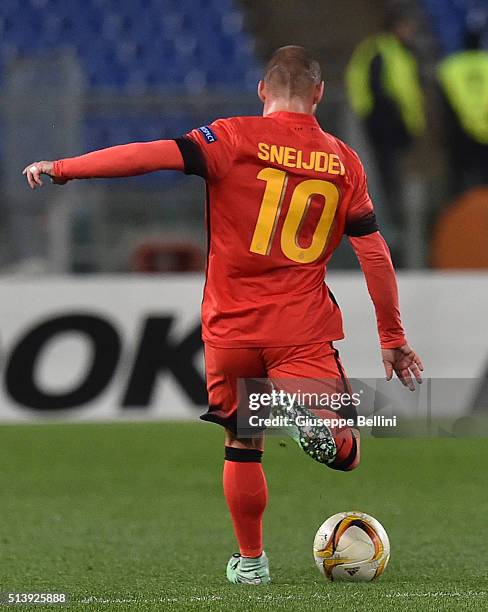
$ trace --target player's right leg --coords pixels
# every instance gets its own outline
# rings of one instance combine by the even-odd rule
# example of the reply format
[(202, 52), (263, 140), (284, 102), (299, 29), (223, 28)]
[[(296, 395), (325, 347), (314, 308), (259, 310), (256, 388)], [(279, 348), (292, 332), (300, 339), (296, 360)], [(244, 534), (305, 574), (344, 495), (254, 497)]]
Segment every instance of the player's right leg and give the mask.
[[(311, 345), (265, 349), (264, 356), (268, 374), (276, 389), (282, 389), (290, 393), (299, 391), (317, 395), (322, 398), (351, 392), (337, 351), (330, 341)], [(358, 430), (350, 426), (299, 425), (293, 424), (290, 428), (290, 434), (306, 454), (315, 460), (333, 469), (344, 471), (354, 470), (360, 463), (360, 435)], [(312, 417), (316, 416), (322, 419), (336, 419), (340, 418), (356, 420), (357, 414), (356, 409), (350, 404), (334, 410), (315, 405), (298, 405), (285, 406), (284, 410), (295, 424), (297, 415)]]
[(260, 349), (224, 349), (207, 346), (205, 348), (206, 379), (209, 398), (209, 410), (201, 419), (222, 425), (225, 429), (225, 457), (223, 475), (223, 483), (224, 493), (231, 516), (237, 541), (239, 545), (239, 552), (232, 556), (227, 567), (227, 577), (229, 581), (238, 584), (260, 585), (270, 583), (268, 561), (263, 549), (262, 520), (267, 501), (267, 485), (261, 462), (263, 451), (263, 436), (249, 438), (239, 435), (237, 429), (238, 379), (255, 378), (264, 378), (265, 374)]

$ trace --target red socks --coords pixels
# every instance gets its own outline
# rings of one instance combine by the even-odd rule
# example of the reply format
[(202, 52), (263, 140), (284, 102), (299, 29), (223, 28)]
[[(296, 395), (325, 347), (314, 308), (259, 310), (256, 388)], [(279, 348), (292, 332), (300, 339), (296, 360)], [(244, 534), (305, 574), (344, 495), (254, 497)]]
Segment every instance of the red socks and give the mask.
[(262, 451), (253, 449), (242, 449), (230, 447), (225, 447), (225, 458), (223, 476), (223, 484), (224, 492), (233, 522), (235, 534), (238, 541), (241, 556), (256, 557), (260, 556), (263, 550), (262, 535), (262, 518), (267, 502), (267, 485), (261, 463)]

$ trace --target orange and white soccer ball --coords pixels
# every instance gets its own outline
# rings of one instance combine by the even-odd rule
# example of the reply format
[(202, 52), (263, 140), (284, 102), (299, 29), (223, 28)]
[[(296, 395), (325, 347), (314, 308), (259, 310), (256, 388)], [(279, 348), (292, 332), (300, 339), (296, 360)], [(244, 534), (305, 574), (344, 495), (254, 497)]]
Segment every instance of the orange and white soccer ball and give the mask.
[(390, 555), (390, 545), (388, 536), (384, 528), (376, 519), (369, 515), (361, 512), (353, 511), (338, 513), (327, 519), (319, 528), (314, 539), (313, 551), (316, 564), (322, 575), (332, 581), (370, 581), (380, 576), (386, 568)]

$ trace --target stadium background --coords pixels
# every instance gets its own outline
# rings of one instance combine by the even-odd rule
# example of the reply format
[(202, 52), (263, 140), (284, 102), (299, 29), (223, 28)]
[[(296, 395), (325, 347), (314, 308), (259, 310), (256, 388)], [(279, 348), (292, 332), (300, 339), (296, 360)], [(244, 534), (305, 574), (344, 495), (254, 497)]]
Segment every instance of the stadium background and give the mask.
[[(403, 610), (487, 610), (485, 541), (486, 507), (486, 441), (464, 436), (480, 433), (475, 418), (488, 407), (486, 320), (488, 309), (487, 239), (488, 197), (482, 186), (475, 194), (476, 221), (461, 211), (450, 225), (449, 169), (443, 145), (443, 126), (434, 89), (437, 61), (461, 48), (466, 22), (486, 4), (475, 0), (407, 0), (402, 4), (415, 13), (419, 26), (416, 42), (428, 104), (428, 132), (411, 150), (401, 178), (406, 221), (400, 232), (393, 229), (367, 137), (348, 106), (343, 75), (353, 49), (364, 37), (381, 29), (388, 5), (381, 0), (304, 0), (1, 0), (0, 5), (0, 459), (0, 590), (59, 590), (71, 593), (73, 610), (211, 609), (216, 610), (290, 609)], [(236, 593), (223, 579), (223, 569), (234, 544), (220, 488), (221, 431), (194, 421), (206, 404), (199, 322), (205, 248), (203, 216), (204, 187), (199, 179), (168, 173), (117, 181), (74, 182), (63, 189), (48, 185), (32, 194), (20, 172), (25, 164), (130, 141), (174, 137), (218, 117), (261, 112), (254, 90), (266, 57), (275, 47), (290, 43), (305, 44), (322, 60), (328, 91), (318, 115), (323, 126), (357, 148), (365, 162), (383, 231), (396, 253), (402, 252), (399, 275), (402, 310), (409, 338), (424, 360), (426, 377), (451, 381), (435, 410), (451, 424), (431, 431), (433, 439), (384, 439), (365, 437), (361, 469), (349, 475), (330, 473), (275, 438), (269, 441), (265, 459), (271, 494), (266, 516), (267, 550), (272, 561), (274, 584), (264, 593)], [(329, 514), (357, 507), (380, 518), (391, 536), (393, 555), (389, 570), (378, 584), (349, 589), (320, 582), (309, 553), (314, 531)], [(368, 380), (383, 376), (373, 312), (363, 279), (347, 243), (333, 258), (328, 278), (344, 312), (347, 340), (338, 344), (349, 375)], [(435, 257), (435, 235), (443, 220), (450, 226)], [(407, 403), (397, 382), (397, 401)], [(133, 419), (165, 422), (123, 423)], [(433, 389), (426, 384), (414, 397)]]
[[(111, 1), (5, 0), (0, 7), (1, 122), (0, 273), (2, 355), (2, 396), (0, 420), (122, 416), (169, 418), (194, 416), (205, 403), (198, 322), (206, 243), (203, 219), (204, 188), (200, 179), (170, 172), (113, 181), (75, 182), (62, 189), (50, 186), (32, 193), (19, 172), (30, 160), (57, 158), (124, 142), (175, 137), (221, 116), (260, 113), (255, 90), (265, 59), (275, 47), (291, 42), (306, 45), (321, 59), (327, 84), (326, 98), (318, 112), (322, 125), (358, 149), (365, 163), (380, 223), (399, 265), (403, 313), (410, 339), (424, 357), (429, 377), (483, 377), (488, 359), (482, 327), (488, 299), (486, 287), (486, 191), (476, 185), (477, 218), (469, 207), (457, 213), (448, 189), (450, 168), (442, 145), (443, 119), (437, 108), (435, 68), (443, 57), (462, 48), (465, 28), (475, 17), (482, 21), (485, 4), (473, 1), (423, 0), (400, 3), (417, 21), (415, 46), (427, 102), (428, 132), (412, 148), (402, 169), (401, 186), (404, 226), (393, 228), (369, 141), (348, 103), (343, 77), (352, 52), (362, 39), (382, 29), (385, 14), (399, 3), (323, 2), (208, 0), (151, 0)], [(351, 249), (345, 243), (334, 256), (328, 279), (345, 312), (347, 343), (339, 343), (349, 374), (357, 378), (381, 376), (372, 310)], [(126, 392), (135, 367), (152, 361), (152, 375), (145, 374), (146, 390), (137, 394)], [(187, 360), (190, 373), (175, 373), (177, 360)], [(108, 336), (114, 343), (113, 355), (103, 348)], [(472, 397), (479, 397), (473, 381)]]

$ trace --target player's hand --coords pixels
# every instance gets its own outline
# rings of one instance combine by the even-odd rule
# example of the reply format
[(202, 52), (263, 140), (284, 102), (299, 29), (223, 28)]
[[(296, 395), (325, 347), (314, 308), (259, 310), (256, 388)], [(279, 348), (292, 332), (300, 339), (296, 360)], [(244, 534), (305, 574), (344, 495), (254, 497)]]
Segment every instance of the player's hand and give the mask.
[(26, 176), (29, 185), (33, 190), (43, 185), (41, 178), (41, 175), (48, 175), (50, 178), (52, 183), (59, 185), (63, 185), (67, 183), (67, 180), (58, 178), (53, 175), (54, 171), (54, 162), (50, 161), (40, 161), (29, 164), (21, 173)]
[(421, 385), (422, 379), (421, 373), (423, 370), (423, 365), (420, 359), (407, 343), (401, 347), (392, 349), (382, 349), (382, 360), (385, 368), (386, 378), (389, 382), (392, 378), (394, 371), (404, 386), (408, 387), (412, 391), (416, 390), (413, 378)]

